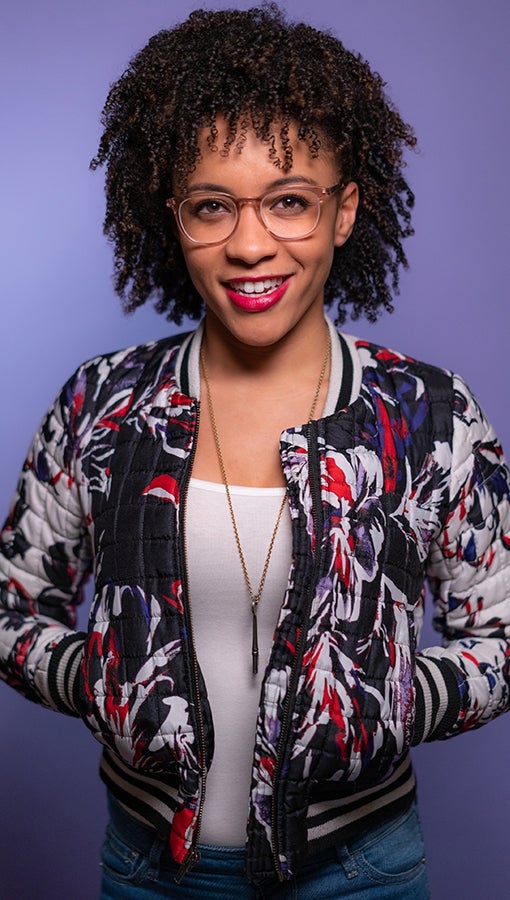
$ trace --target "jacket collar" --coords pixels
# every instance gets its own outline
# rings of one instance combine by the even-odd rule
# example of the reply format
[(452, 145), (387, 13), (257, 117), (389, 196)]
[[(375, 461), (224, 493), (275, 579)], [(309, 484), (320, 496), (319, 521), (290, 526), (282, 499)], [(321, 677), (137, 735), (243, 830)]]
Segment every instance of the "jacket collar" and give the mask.
[[(356, 345), (356, 338), (350, 335), (337, 332), (331, 320), (325, 316), (331, 337), (331, 370), (328, 393), (324, 407), (323, 416), (331, 415), (337, 410), (344, 409), (356, 399), (360, 391), (362, 368)], [(185, 335), (176, 359), (175, 375), (179, 389), (185, 395), (200, 399), (199, 355), (204, 332), (204, 319), (195, 331)]]

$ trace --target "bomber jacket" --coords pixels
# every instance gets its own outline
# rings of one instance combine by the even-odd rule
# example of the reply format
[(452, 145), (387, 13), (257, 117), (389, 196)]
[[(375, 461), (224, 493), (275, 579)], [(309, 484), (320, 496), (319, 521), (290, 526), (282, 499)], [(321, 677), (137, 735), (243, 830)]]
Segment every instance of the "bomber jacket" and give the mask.
[[(248, 878), (290, 877), (309, 852), (342, 839), (410, 801), (415, 784), (408, 748), (423, 741), (447, 738), (488, 721), (510, 707), (510, 476), (495, 435), (465, 383), (457, 376), (363, 341), (348, 342), (338, 335), (346, 371), (352, 363), (352, 348), (361, 363), (361, 384), (354, 400), (341, 392), (333, 415), (285, 430), (280, 447), (292, 522), (293, 549), (291, 570), (263, 680), (254, 751), (246, 849)], [(33, 440), (2, 536), (0, 560), (0, 676), (32, 700), (81, 718), (103, 746), (101, 776), (126, 809), (166, 838), (183, 873), (195, 859), (208, 770), (214, 749), (213, 722), (193, 641), (192, 613), (187, 594), (184, 514), (200, 411), (199, 399), (190, 395), (190, 358), (180, 336), (101, 356), (83, 365), (66, 384)], [(426, 578), (435, 600), (435, 622), (444, 644), (417, 651)], [(75, 609), (90, 571), (96, 581), (87, 634), (75, 631)]]

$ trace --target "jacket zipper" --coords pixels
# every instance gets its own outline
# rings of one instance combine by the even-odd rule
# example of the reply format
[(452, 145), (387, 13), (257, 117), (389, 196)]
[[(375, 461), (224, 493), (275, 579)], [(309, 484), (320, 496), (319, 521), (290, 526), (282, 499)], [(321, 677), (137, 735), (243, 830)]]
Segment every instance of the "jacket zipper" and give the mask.
[(321, 560), (322, 521), (323, 523), (320, 483), (320, 464), (318, 455), (311, 452), (312, 439), (316, 445), (317, 437), (317, 421), (310, 421), (305, 428), (305, 434), (307, 439), (309, 476), (312, 505), (312, 515), (316, 538), (313, 576), (308, 593), (299, 637), (290, 676), (289, 688), (285, 702), (281, 731), (277, 749), (273, 787), (273, 797), (271, 819), (271, 839), (273, 862), (280, 883), (286, 880), (279, 861), (278, 816), (278, 796), (284, 757), (290, 729), (291, 713), (297, 691), (297, 683), (300, 672), (305, 638)]
[(197, 410), (194, 442), (191, 450), (188, 469), (183, 487), (180, 511), (180, 556), (181, 570), (183, 574), (182, 583), (182, 596), (188, 643), (191, 660), (193, 697), (195, 705), (197, 725), (198, 750), (200, 763), (200, 796), (195, 829), (191, 846), (175, 877), (175, 882), (179, 883), (186, 874), (200, 859), (200, 851), (196, 848), (199, 841), (205, 799), (207, 775), (207, 769), (205, 763), (205, 738), (203, 714), (200, 698), (198, 664), (194, 641), (192, 615), (188, 594), (188, 576), (186, 534), (184, 526), (185, 509), (189, 485), (197, 444), (200, 415), (200, 403), (197, 401)]

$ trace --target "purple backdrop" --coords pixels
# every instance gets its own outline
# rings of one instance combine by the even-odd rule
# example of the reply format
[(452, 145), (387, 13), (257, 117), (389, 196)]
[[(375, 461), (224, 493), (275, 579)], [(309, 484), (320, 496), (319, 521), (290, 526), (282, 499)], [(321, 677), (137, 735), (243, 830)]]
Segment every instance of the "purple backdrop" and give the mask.
[[(149, 0), (89, 0), (81, 5), (63, 0), (5, 0), (0, 23), (2, 262), (0, 266), (2, 341), (0, 364), (2, 439), (1, 498), (6, 511), (27, 444), (46, 407), (74, 367), (88, 356), (166, 334), (169, 326), (149, 308), (124, 319), (111, 288), (110, 251), (101, 235), (102, 177), (87, 170), (99, 133), (99, 114), (109, 83), (119, 75), (128, 59), (154, 31), (185, 17), (194, 6), (247, 8), (252, 3)], [(383, 75), (400, 110), (416, 127), (421, 150), (409, 160), (409, 177), (417, 195), (416, 236), (409, 244), (411, 270), (404, 278), (396, 312), (373, 326), (357, 321), (349, 329), (423, 359), (461, 371), (479, 397), (505, 444), (510, 449), (510, 422), (503, 372), (510, 332), (507, 287), (510, 273), (508, 162), (510, 131), (508, 118), (510, 11), (508, 0), (435, 0), (415, 5), (406, 0), (292, 0), (292, 16), (335, 31), (349, 47), (359, 50)], [(0, 686), (0, 897), (4, 900), (92, 900), (99, 892), (98, 852), (105, 820), (104, 796), (96, 774), (99, 748), (80, 723), (36, 707)], [(481, 730), (446, 743), (420, 747), (415, 754), (434, 900), (507, 897), (510, 872), (508, 841), (510, 716)]]

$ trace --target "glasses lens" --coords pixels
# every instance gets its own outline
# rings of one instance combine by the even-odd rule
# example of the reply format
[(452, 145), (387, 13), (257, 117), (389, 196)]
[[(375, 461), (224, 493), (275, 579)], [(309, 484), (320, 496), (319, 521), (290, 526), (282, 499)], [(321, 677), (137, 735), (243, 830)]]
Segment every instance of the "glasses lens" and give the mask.
[(179, 208), (179, 216), (182, 228), (188, 236), (194, 241), (202, 243), (211, 243), (220, 242), (227, 239), (234, 229), (237, 219), (237, 212), (235, 204), (232, 199), (226, 195), (201, 192), (196, 193), (182, 201)]
[(283, 238), (298, 238), (303, 237), (313, 231), (317, 224), (320, 213), (320, 199), (313, 190), (298, 186), (269, 193), (261, 201), (261, 215), (266, 226), (275, 236)]

